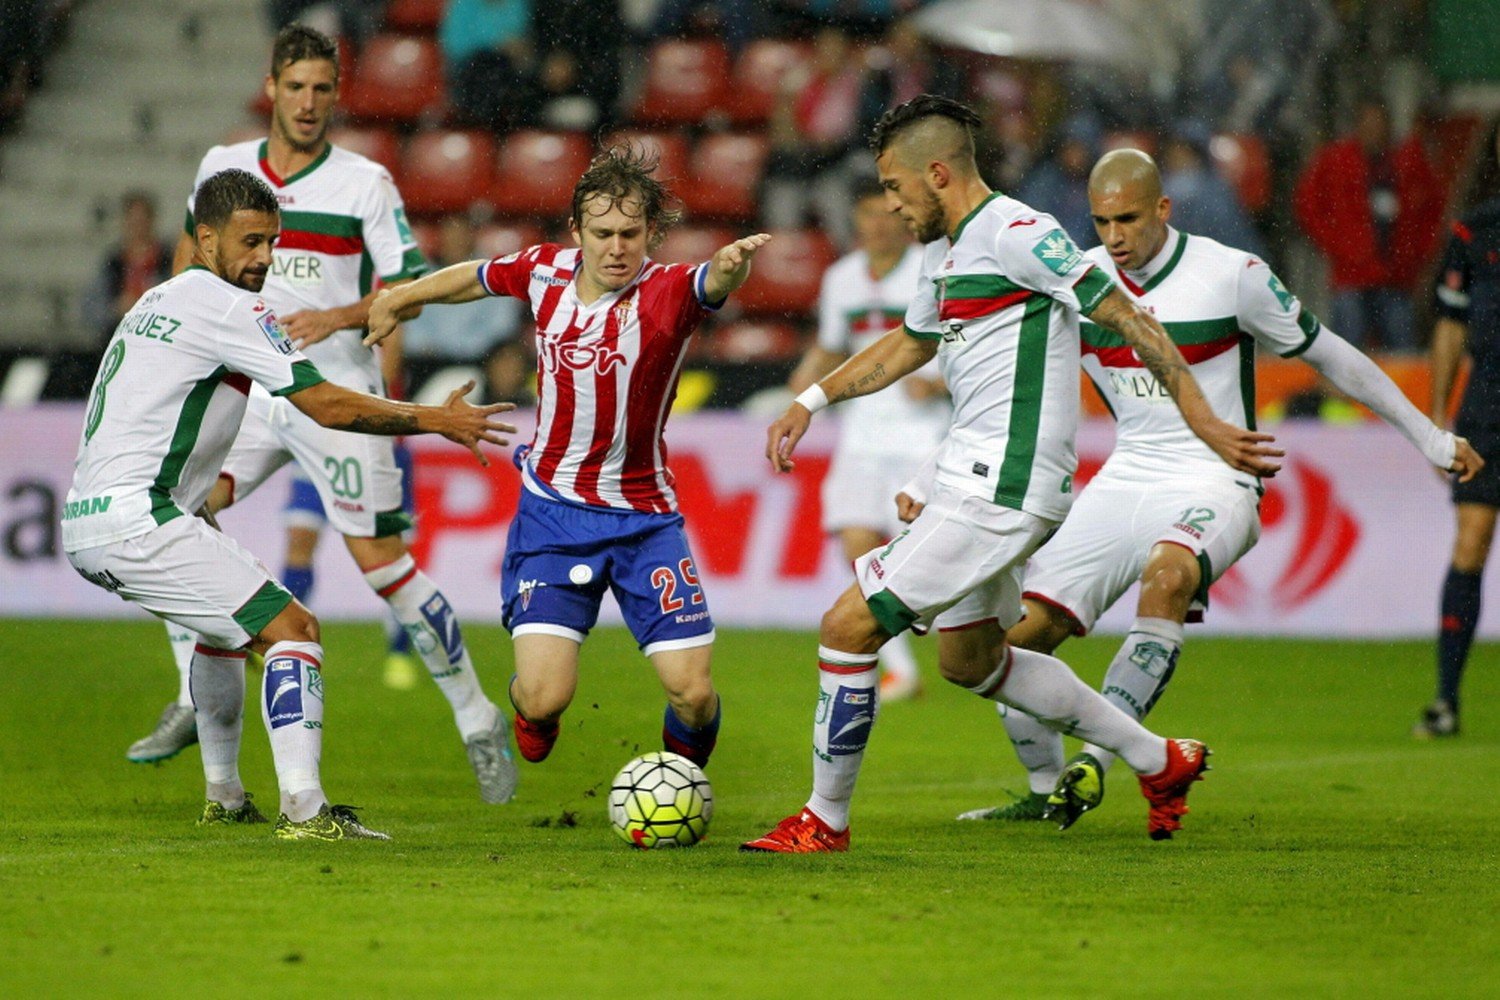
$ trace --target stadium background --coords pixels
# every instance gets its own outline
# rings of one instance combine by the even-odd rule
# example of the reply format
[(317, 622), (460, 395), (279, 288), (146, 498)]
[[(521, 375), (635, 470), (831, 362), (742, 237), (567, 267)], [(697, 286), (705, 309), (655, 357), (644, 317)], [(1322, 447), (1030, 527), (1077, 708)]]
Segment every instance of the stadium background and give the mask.
[[(113, 324), (100, 260), (119, 239), (122, 194), (139, 191), (155, 201), (155, 234), (171, 245), (197, 161), (208, 145), (263, 135), (267, 108), (259, 90), (274, 24), (299, 15), (341, 35), (342, 109), (332, 137), (392, 170), (428, 259), (442, 258), (445, 223), (471, 234), (478, 256), (564, 236), (570, 185), (598, 144), (625, 137), (654, 147), (683, 202), (684, 218), (656, 256), (695, 261), (735, 234), (769, 227), (777, 237), (758, 258), (750, 283), (695, 342), (670, 434), (688, 522), (723, 623), (806, 627), (845, 577), (834, 543), (817, 536), (817, 488), (834, 430), (824, 422), (796, 479), (775, 482), (759, 461), (761, 427), (785, 402), (784, 377), (810, 340), (820, 273), (846, 246), (848, 181), (871, 167), (860, 136), (888, 103), (925, 88), (963, 96), (983, 112), (985, 168), (996, 186), (1057, 214), (1084, 246), (1095, 242), (1078, 215), (1083, 171), (1101, 150), (1132, 144), (1157, 154), (1191, 230), (1262, 250), (1290, 287), (1327, 321), (1333, 303), (1329, 264), (1307, 233), (1298, 184), (1324, 145), (1347, 134), (1371, 100), (1387, 109), (1396, 149), (1425, 163), (1425, 214), (1400, 236), (1411, 245), (1402, 293), (1415, 311), (1416, 346), (1340, 331), (1373, 352), (1421, 408), (1429, 401), (1424, 339), (1436, 256), (1449, 220), (1495, 189), (1492, 112), (1500, 103), (1500, 45), (1500, 14), (1483, 2), (1330, 3), (1318, 0), (1170, 3), (1124, 0), (1062, 4), (773, 1), (755, 5), (644, 0), (489, 4), (523, 14), (503, 26), (481, 24), (484, 4), (422, 0), (242, 3), (225, 0), (42, 0), (5, 3), (5, 131), (0, 146), (0, 490), (0, 615), (126, 616), (134, 612), (75, 578), (57, 549), (56, 515), (67, 484), (80, 404)], [(1292, 456), (1267, 497), (1264, 541), (1216, 591), (1211, 630), (1263, 634), (1418, 636), (1430, 633), (1450, 533), (1443, 487), (1396, 434), (1322, 388), (1306, 365), (1268, 358), (1257, 367), (1257, 408)], [(469, 620), (496, 620), (495, 574), (515, 473), (505, 462), (486, 473), (465, 465), (440, 443), (418, 443), (419, 550)], [(526, 395), (481, 355), (458, 357), (412, 348), (407, 395), (428, 401), (471, 374), (507, 398)], [(339, 619), (378, 612), (335, 546), (324, 546), (319, 613)], [(285, 489), (275, 481), (224, 522), (271, 562), (281, 550), (276, 512)], [(1081, 481), (1107, 454), (1111, 431), (1097, 399), (1085, 388)], [(494, 345), (525, 360), (529, 330), (515, 325)], [(1102, 627), (1129, 622), (1129, 600)]]

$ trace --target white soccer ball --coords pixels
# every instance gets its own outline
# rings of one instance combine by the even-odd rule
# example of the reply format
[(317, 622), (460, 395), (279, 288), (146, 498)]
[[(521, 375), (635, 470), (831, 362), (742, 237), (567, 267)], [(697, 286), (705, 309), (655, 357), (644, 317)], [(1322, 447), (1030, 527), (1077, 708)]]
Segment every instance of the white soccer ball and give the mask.
[(611, 825), (619, 836), (632, 846), (643, 849), (689, 846), (698, 842), (705, 835), (713, 810), (712, 789), (703, 771), (695, 763), (680, 755), (664, 751), (645, 754), (628, 762), (613, 779), (608, 799), (608, 812)]

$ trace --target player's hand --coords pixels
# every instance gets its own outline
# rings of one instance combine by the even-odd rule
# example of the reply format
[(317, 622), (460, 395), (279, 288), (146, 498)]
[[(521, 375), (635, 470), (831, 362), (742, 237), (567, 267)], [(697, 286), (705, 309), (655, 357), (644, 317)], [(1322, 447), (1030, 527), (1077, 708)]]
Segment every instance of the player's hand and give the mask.
[(1473, 479), (1484, 466), (1485, 461), (1472, 447), (1466, 438), (1455, 436), (1455, 456), (1453, 464), (1449, 467), (1448, 472), (1458, 475), (1458, 482), (1466, 483)]
[(1285, 456), (1285, 451), (1271, 446), (1275, 439), (1271, 434), (1247, 430), (1216, 418), (1207, 428), (1194, 428), (1195, 432), (1217, 454), (1234, 469), (1264, 478), (1272, 478), (1282, 467), (1276, 460)]
[(792, 471), (796, 464), (790, 459), (794, 449), (809, 427), (812, 415), (810, 411), (799, 403), (793, 402), (785, 413), (772, 424), (768, 430), (766, 455), (774, 471), (784, 473)]
[(442, 407), (437, 408), (443, 417), (439, 432), (446, 438), (468, 448), (483, 467), (488, 467), (490, 463), (479, 447), (481, 441), (504, 447), (510, 442), (500, 435), (517, 433), (517, 426), (491, 420), (492, 415), (516, 409), (515, 404), (506, 402), (479, 406), (470, 405), (464, 398), (475, 386), (475, 381), (471, 380), (450, 393)]
[(393, 291), (387, 288), (379, 291), (368, 309), (367, 332), (363, 340), (364, 346), (373, 346), (393, 333), (400, 319), (392, 306), (390, 297)]
[(925, 504), (912, 498), (909, 494), (903, 491), (896, 494), (895, 501), (899, 520), (905, 523), (912, 523), (920, 514), (924, 508)]
[(772, 238), (768, 233), (758, 233), (737, 240), (720, 248), (710, 260), (705, 281), (705, 290), (708, 302), (720, 301), (741, 286), (748, 277), (754, 254)]
[(300, 350), (324, 340), (342, 327), (336, 312), (332, 310), (301, 310), (280, 319), (280, 323), (296, 347)]

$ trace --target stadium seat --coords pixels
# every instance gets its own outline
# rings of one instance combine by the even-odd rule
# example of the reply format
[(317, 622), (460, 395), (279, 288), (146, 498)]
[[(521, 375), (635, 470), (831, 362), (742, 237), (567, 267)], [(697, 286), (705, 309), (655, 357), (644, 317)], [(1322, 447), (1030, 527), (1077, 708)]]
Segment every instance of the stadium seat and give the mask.
[(688, 183), (678, 192), (691, 215), (717, 218), (748, 219), (758, 214), (756, 197), (769, 149), (767, 137), (760, 134), (717, 134), (704, 137), (694, 149)]
[(723, 106), (729, 89), (729, 56), (723, 44), (709, 40), (664, 40), (653, 46), (648, 55), (645, 81), (632, 118), (638, 122), (660, 124), (698, 124), (711, 112)]
[(363, 128), (345, 126), (332, 129), (329, 136), (332, 143), (368, 158), (382, 165), (389, 171), (399, 187), (401, 151), (399, 140), (393, 131), (377, 127)]
[(563, 217), (570, 212), (572, 190), (578, 178), (588, 166), (593, 154), (591, 143), (583, 134), (522, 130), (507, 136), (500, 147), (490, 201), (498, 212), (511, 215)]
[(1243, 133), (1214, 135), (1210, 143), (1210, 152), (1215, 166), (1235, 190), (1243, 206), (1250, 212), (1257, 212), (1269, 206), (1272, 194), (1272, 172), (1269, 154), (1263, 140), (1258, 135)]
[(620, 143), (626, 143), (647, 148), (659, 157), (659, 164), (655, 176), (670, 187), (686, 182), (689, 174), (691, 155), (690, 143), (684, 135), (672, 132), (653, 132), (638, 130), (621, 130), (608, 135), (600, 145), (601, 149)]
[(812, 56), (811, 46), (805, 43), (774, 39), (759, 39), (749, 44), (735, 61), (727, 108), (731, 121), (738, 126), (752, 126), (764, 124), (771, 116), (780, 90), (794, 70), (806, 63)]
[(386, 6), (384, 22), (386, 27), (391, 30), (416, 34), (435, 34), (440, 24), (447, 5), (447, 0), (391, 0)]
[(816, 229), (774, 231), (770, 242), (757, 252), (748, 280), (734, 297), (748, 315), (802, 315), (811, 311), (816, 303), (823, 274), (839, 255), (828, 238)]
[(483, 131), (431, 131), (418, 134), (410, 140), (401, 164), (401, 173), (405, 186), (402, 191), (409, 212), (418, 215), (467, 210), (473, 202), (485, 200), (489, 190), (494, 151), (493, 139)]
[(702, 339), (709, 360), (724, 363), (743, 363), (747, 362), (778, 363), (791, 361), (800, 357), (804, 349), (802, 339), (796, 328), (788, 323), (741, 320), (718, 328)]
[(544, 241), (544, 233), (541, 227), (534, 224), (523, 222), (491, 224), (483, 227), (476, 237), (476, 255), (483, 257), (496, 257), (516, 252), (538, 244)]
[(650, 254), (653, 259), (666, 263), (699, 263), (707, 259), (720, 248), (735, 238), (734, 232), (728, 228), (679, 226), (668, 231), (661, 245)]
[(371, 38), (360, 55), (351, 80), (344, 86), (342, 102), (345, 112), (355, 119), (389, 122), (415, 122), (425, 113), (434, 114), (445, 106), (445, 97), (442, 58), (436, 42), (431, 38), (406, 35), (382, 34)]

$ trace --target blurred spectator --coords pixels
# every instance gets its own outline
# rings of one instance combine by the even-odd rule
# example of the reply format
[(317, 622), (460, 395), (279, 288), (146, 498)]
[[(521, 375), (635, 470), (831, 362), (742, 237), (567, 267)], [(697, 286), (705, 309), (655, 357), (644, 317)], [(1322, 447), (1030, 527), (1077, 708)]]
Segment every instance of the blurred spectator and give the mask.
[(835, 24), (867, 34), (879, 32), (884, 26), (921, 6), (926, 0), (784, 0), (786, 6), (821, 22)]
[[(416, 386), (439, 369), (455, 365), (478, 365), (485, 368), (488, 382), (488, 397), (494, 399), (514, 399), (513, 361), (501, 362), (502, 386), (497, 388), (489, 374), (495, 366), (494, 357), (506, 344), (515, 347), (522, 318), (522, 305), (516, 298), (488, 297), (461, 306), (435, 305), (426, 307), (418, 317), (403, 324), (405, 362), (412, 386)], [(476, 226), (466, 215), (447, 216), (441, 224), (437, 266), (444, 267), (476, 259)]]
[(342, 37), (349, 40), (357, 47), (378, 29), (384, 16), (387, 0), (267, 0), (266, 13), (274, 33), (294, 21), (302, 21), (332, 37)]
[(589, 130), (598, 128), (612, 118), (621, 85), (620, 60), (626, 30), (617, 4), (601, 4), (594, 0), (548, 0), (533, 11), (533, 39), (538, 60), (533, 101), (537, 116), (531, 123), (560, 129)]
[(0, 0), (0, 128), (18, 115), (28, 93), (40, 46), (38, 23), (41, 5), (35, 0)]
[(766, 3), (741, 0), (661, 0), (646, 36), (651, 40), (670, 37), (713, 37), (722, 39), (733, 53), (737, 53), (749, 40), (769, 34), (773, 20)]
[(1339, 27), (1328, 0), (1202, 0), (1202, 39), (1192, 53), (1190, 76), (1182, 82), (1194, 114), (1205, 118), (1221, 131), (1271, 132), (1288, 114), (1287, 104), (1308, 89), (1324, 55), (1336, 42)]
[(1087, 177), (1100, 153), (1101, 128), (1096, 117), (1088, 113), (1080, 113), (1067, 120), (1059, 129), (1057, 146), (1052, 154), (1032, 170), (1016, 191), (1015, 197), (1026, 204), (1052, 215), (1080, 247), (1087, 248), (1097, 244), (1087, 197)]
[(1187, 121), (1178, 124), (1166, 141), (1162, 156), (1162, 174), (1163, 192), (1172, 201), (1171, 222), (1179, 230), (1206, 237), (1259, 256), (1264, 254), (1263, 243), (1232, 188), (1214, 167), (1209, 150), (1212, 135), (1207, 125), (1197, 121)]
[(1353, 135), (1328, 143), (1316, 151), (1295, 188), (1295, 215), (1313, 243), (1329, 260), (1332, 301), (1328, 318), (1333, 328), (1347, 338), (1366, 347), (1408, 351), (1418, 348), (1411, 294), (1422, 267), (1434, 248), (1443, 207), (1440, 188), (1419, 137), (1414, 134), (1393, 146), (1386, 108), (1377, 101), (1361, 102)]
[(846, 247), (852, 238), (851, 155), (860, 148), (859, 119), (861, 94), (865, 80), (865, 68), (845, 31), (828, 25), (817, 32), (814, 55), (806, 72), (793, 77), (781, 94), (771, 120), (771, 145), (762, 197), (763, 220), (769, 228), (791, 228), (806, 224), (808, 210), (814, 209), (823, 228), (838, 245)]
[(174, 247), (158, 236), (156, 229), (156, 208), (152, 195), (133, 190), (121, 198), (121, 240), (102, 261), (98, 274), (85, 294), (82, 305), (85, 322), (96, 331), (101, 348), (109, 340), (120, 320), (145, 291), (170, 277)]
[(438, 38), (448, 72), (450, 99), (461, 114), (470, 120), (496, 130), (504, 131), (523, 121), (529, 100), (535, 87), (532, 50), (528, 36), (532, 26), (532, 0), (451, 0), (440, 24)]
[(953, 61), (935, 58), (913, 19), (904, 18), (893, 23), (886, 33), (881, 45), (871, 50), (866, 60), (869, 71), (860, 94), (860, 120), (857, 130), (860, 137), (869, 135), (875, 123), (885, 111), (925, 92), (958, 100), (965, 97), (965, 78)]

